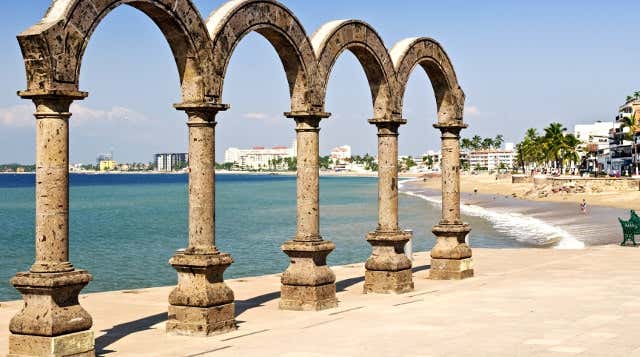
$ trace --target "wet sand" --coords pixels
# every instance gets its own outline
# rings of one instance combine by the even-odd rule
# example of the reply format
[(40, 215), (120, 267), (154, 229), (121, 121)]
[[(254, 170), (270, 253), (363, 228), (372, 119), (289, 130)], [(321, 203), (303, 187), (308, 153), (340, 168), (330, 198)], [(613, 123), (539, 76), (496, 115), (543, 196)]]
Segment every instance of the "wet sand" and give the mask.
[[(607, 192), (587, 194), (581, 193), (568, 194), (564, 193), (554, 194), (542, 198), (525, 196), (528, 191), (532, 190), (533, 185), (528, 183), (514, 184), (511, 181), (511, 176), (500, 177), (496, 180), (496, 175), (461, 175), (461, 192), (472, 193), (476, 190), (481, 194), (515, 195), (520, 199), (539, 202), (573, 202), (576, 206), (585, 198), (589, 205), (619, 208), (628, 210), (633, 209), (640, 211), (640, 191), (620, 192)], [(440, 189), (441, 185), (441, 181), (440, 177), (431, 177), (422, 182), (423, 188)], [(624, 217), (628, 218), (628, 212)]]
[[(558, 202), (525, 200), (512, 197), (506, 189), (503, 194), (461, 193), (463, 216), (479, 217), (487, 220), (494, 224), (499, 231), (503, 231), (531, 245), (540, 247), (551, 246), (562, 248), (581, 248), (580, 242), (587, 246), (613, 244), (619, 244), (622, 240), (622, 234), (618, 218), (629, 219), (629, 209), (588, 205), (587, 215), (581, 213), (578, 202)], [(440, 191), (426, 186), (423, 182), (415, 181), (404, 183), (400, 191), (408, 191), (430, 201), (435, 204), (439, 203)], [(487, 192), (486, 188), (480, 192)]]

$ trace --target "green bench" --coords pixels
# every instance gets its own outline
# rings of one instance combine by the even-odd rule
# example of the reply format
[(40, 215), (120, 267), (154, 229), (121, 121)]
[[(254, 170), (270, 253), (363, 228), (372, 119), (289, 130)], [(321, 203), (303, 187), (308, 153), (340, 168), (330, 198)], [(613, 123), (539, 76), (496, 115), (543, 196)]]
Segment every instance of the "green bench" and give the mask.
[(627, 242), (631, 242), (635, 246), (637, 245), (635, 241), (635, 235), (638, 230), (638, 226), (632, 221), (625, 221), (619, 218), (618, 219), (622, 227), (623, 233), (623, 241), (620, 246), (625, 246)]
[(636, 226), (640, 227), (640, 216), (638, 216), (635, 210), (631, 210), (631, 214), (630, 221), (637, 225)]
[(620, 245), (625, 246), (630, 241), (634, 246), (638, 246), (635, 240), (635, 235), (640, 234), (640, 218), (635, 211), (636, 210), (631, 210), (631, 216), (629, 221), (625, 221), (619, 218), (618, 218), (623, 230), (623, 241)]

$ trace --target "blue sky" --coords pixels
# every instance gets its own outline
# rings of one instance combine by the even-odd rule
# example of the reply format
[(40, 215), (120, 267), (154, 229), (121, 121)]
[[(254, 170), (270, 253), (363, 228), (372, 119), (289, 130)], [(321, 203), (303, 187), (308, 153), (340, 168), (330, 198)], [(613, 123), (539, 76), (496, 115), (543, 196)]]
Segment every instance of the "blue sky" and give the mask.
[[(471, 125), (464, 135), (493, 136), (500, 132), (509, 141), (518, 141), (528, 127), (540, 128), (553, 121), (559, 121), (572, 128), (574, 124), (610, 120), (625, 97), (640, 88), (640, 48), (638, 44), (640, 3), (636, 1), (464, 1), (284, 0), (284, 4), (297, 15), (310, 35), (322, 24), (331, 20), (353, 18), (369, 22), (378, 30), (388, 47), (406, 37), (429, 36), (441, 42), (451, 57), (467, 99), (466, 121)], [(170, 107), (179, 99), (178, 75), (168, 46), (158, 29), (145, 15), (130, 7), (122, 6), (111, 13), (98, 28), (87, 48), (81, 74), (81, 89), (90, 92), (90, 97), (75, 107), (70, 140), (72, 162), (93, 162), (98, 153), (113, 150), (118, 161), (149, 161), (154, 152), (187, 151), (186, 116)], [(226, 147), (289, 145), (294, 138), (293, 121), (282, 116), (289, 108), (288, 91), (284, 73), (275, 52), (260, 35), (251, 34), (242, 41), (232, 59), (226, 79), (224, 102), (232, 105), (232, 109), (218, 116), (217, 157), (221, 158)], [(49, 0), (3, 0), (0, 5), (0, 65), (3, 73), (0, 83), (0, 163), (15, 162), (32, 163), (35, 156), (33, 106), (14, 94), (25, 87), (24, 67), (15, 35), (38, 21), (45, 14)], [(321, 152), (325, 153), (335, 146), (350, 144), (356, 153), (376, 153), (376, 130), (365, 121), (372, 116), (371, 99), (364, 74), (353, 54), (344, 53), (334, 68), (328, 90), (327, 110), (334, 115), (322, 124)], [(439, 146), (439, 135), (430, 125), (436, 121), (435, 103), (430, 85), (423, 72), (417, 70), (411, 78), (405, 101), (405, 116), (410, 123), (401, 129), (400, 153), (416, 155)], [(204, 17), (225, 2), (218, 0), (194, 0)]]

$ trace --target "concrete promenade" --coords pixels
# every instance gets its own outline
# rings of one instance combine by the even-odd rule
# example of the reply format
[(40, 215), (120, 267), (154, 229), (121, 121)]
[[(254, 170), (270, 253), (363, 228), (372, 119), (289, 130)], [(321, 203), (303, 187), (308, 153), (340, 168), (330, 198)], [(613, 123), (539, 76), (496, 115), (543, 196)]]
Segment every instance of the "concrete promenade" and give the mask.
[[(278, 310), (280, 280), (276, 275), (225, 281), (236, 293), (239, 329), (233, 333), (207, 338), (167, 336), (164, 332), (170, 287), (81, 295), (81, 304), (93, 315), (97, 354), (108, 356), (512, 356), (640, 356), (640, 249), (603, 246), (584, 250), (568, 251), (537, 249), (505, 250), (474, 249), (476, 277), (462, 281), (426, 281), (428, 254), (415, 254), (415, 292), (403, 295), (362, 295), (364, 264), (335, 267), (340, 307), (320, 312), (293, 312)], [(0, 356), (7, 354), (8, 322), (21, 306), (21, 302), (2, 302), (0, 306)]]

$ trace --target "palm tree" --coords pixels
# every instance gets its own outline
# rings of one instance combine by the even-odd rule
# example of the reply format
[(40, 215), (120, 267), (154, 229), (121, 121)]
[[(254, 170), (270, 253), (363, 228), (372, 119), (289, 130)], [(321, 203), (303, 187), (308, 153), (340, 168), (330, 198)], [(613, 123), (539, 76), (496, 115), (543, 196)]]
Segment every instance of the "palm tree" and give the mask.
[(524, 172), (526, 173), (526, 168), (527, 164), (537, 164), (543, 160), (543, 138), (539, 137), (537, 130), (533, 128), (531, 128), (526, 131), (525, 136), (522, 142), (518, 144), (518, 157), (521, 164)]
[(482, 145), (483, 141), (481, 137), (477, 135), (475, 135), (471, 140), (471, 148), (474, 150), (478, 150), (482, 148)]
[(566, 130), (562, 124), (554, 122), (544, 129), (545, 133), (544, 140), (547, 158), (553, 160), (557, 168), (562, 169), (561, 150), (563, 147), (565, 139), (565, 135), (564, 134)]
[(504, 143), (504, 138), (502, 134), (498, 134), (500, 135), (496, 135), (496, 136), (493, 140), (493, 144), (495, 149), (500, 149)]
[(433, 157), (429, 155), (424, 157), (423, 158), (423, 163), (427, 163), (426, 164), (429, 169), (432, 169), (434, 162)]
[(469, 150), (472, 148), (472, 142), (471, 140), (467, 138), (463, 138), (461, 141), (461, 147), (464, 151), (468, 151)]
[(525, 147), (524, 142), (523, 142), (516, 144), (517, 160), (517, 161), (519, 165), (522, 169), (523, 173), (526, 174), (526, 168), (525, 151)]
[(578, 152), (578, 147), (581, 142), (574, 134), (569, 134), (565, 136), (562, 151), (562, 160), (566, 162), (570, 165), (572, 163), (577, 163), (580, 159)]
[(482, 142), (481, 146), (483, 150), (488, 150), (494, 147), (494, 143), (493, 139), (489, 138), (485, 138)]
[(632, 96), (627, 96), (626, 98), (626, 102), (629, 102), (633, 100), (635, 98)]
[(539, 135), (538, 134), (537, 129), (533, 128), (528, 128), (525, 135), (525, 139), (529, 139), (533, 140), (537, 139)]
[(636, 100), (639, 100), (640, 98), (640, 91), (635, 91), (633, 95)]
[(630, 117), (622, 117), (622, 123), (621, 128), (629, 128), (629, 132), (625, 136), (633, 142), (632, 147), (633, 145), (633, 162), (635, 169), (635, 173), (636, 177), (639, 174), (638, 169), (637, 154), (637, 150), (636, 137), (639, 130), (640, 132), (640, 123), (637, 116), (635, 111)]

